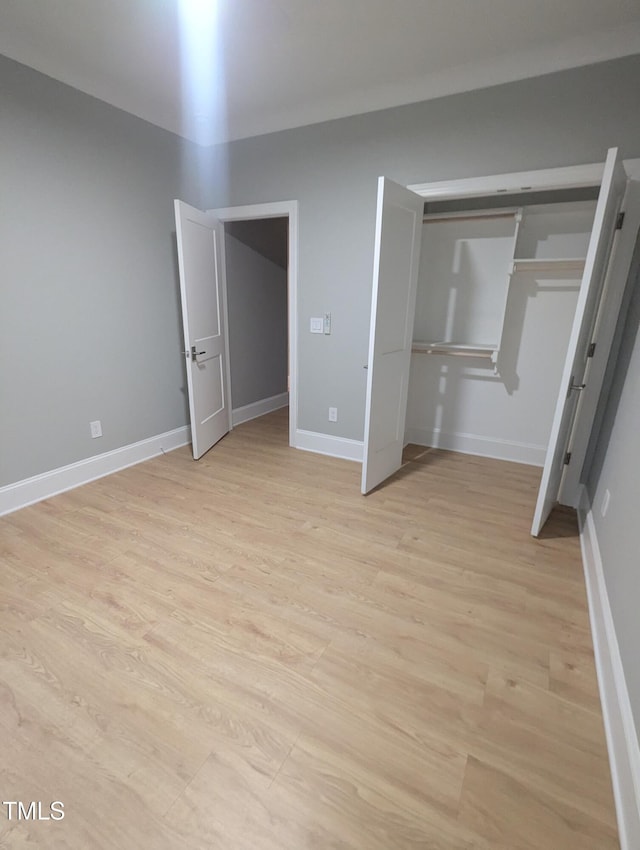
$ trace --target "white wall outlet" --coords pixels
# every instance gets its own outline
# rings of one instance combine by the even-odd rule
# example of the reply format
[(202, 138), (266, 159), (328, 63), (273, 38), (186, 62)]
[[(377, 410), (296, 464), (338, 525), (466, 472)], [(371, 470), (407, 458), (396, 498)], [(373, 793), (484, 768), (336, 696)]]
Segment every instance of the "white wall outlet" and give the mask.
[(606, 515), (609, 507), (610, 501), (610, 490), (606, 489), (602, 500), (601, 509), (601, 516), (604, 518)]
[(91, 437), (94, 438), (102, 437), (102, 428), (100, 419), (89, 423), (90, 427)]
[(329, 407), (328, 418), (330, 422), (337, 422), (337, 408), (335, 407)]
[(325, 335), (331, 334), (331, 312), (325, 312), (323, 318), (323, 331)]
[(323, 317), (311, 317), (310, 320), (310, 332), (312, 333), (323, 334)]

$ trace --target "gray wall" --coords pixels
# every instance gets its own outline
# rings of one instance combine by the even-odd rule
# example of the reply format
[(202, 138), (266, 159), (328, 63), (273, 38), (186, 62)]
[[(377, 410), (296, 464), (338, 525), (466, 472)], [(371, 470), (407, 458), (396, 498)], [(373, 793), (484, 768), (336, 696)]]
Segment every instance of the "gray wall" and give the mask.
[[(640, 55), (620, 60), (451, 97), (235, 142), (228, 148), (229, 195), (212, 185), (207, 186), (206, 207), (295, 199), (299, 201), (299, 382), (298, 423), (299, 428), (360, 440), (364, 430), (365, 370), (368, 348), (377, 177), (383, 174), (401, 183), (406, 183), (602, 161), (609, 146), (618, 145), (624, 157), (640, 156), (640, 112), (637, 107), (637, 82), (640, 78)], [(332, 336), (310, 335), (308, 319), (332, 311)], [(338, 406), (338, 423), (328, 423), (328, 406)], [(212, 163), (221, 161), (227, 149), (212, 150)]]
[[(187, 423), (172, 215), (173, 196), (203, 207), (297, 199), (300, 203), (299, 282), (299, 428), (362, 440), (370, 306), (377, 175), (384, 174), (403, 183), (603, 160), (607, 146), (618, 144), (624, 156), (640, 156), (640, 114), (637, 103), (640, 55), (462, 95), (241, 141), (208, 150), (199, 158), (194, 146), (11, 61), (0, 58), (0, 160), (3, 169), (0, 234), (2, 304), (0, 311), (0, 444), (2, 485)], [(332, 311), (332, 335), (309, 335), (307, 318)], [(106, 435), (100, 440), (89, 439), (88, 421), (100, 417)], [(328, 406), (338, 406), (338, 423), (328, 423)]]
[[(169, 430), (188, 423), (181, 339), (179, 297), (172, 202), (174, 196), (199, 203), (197, 149), (193, 145), (0, 56), (0, 168), (0, 486)], [(91, 440), (89, 421), (100, 418), (105, 436)]]
[[(637, 530), (640, 511), (640, 269), (640, 245), (639, 241), (634, 271), (630, 279), (628, 297), (623, 307), (619, 351), (608, 371), (604, 414), (588, 483), (588, 491), (591, 498), (598, 542), (603, 562), (606, 583), (637, 730), (640, 738), (640, 665), (638, 654), (640, 642), (640, 536)], [(605, 518), (601, 511), (606, 489), (610, 491), (610, 504)]]
[[(287, 289), (287, 271), (227, 232), (225, 236), (225, 259), (226, 263), (232, 403), (234, 409), (286, 392), (288, 368)], [(259, 229), (260, 221), (251, 221), (251, 228)], [(237, 222), (233, 232), (242, 232)], [(286, 246), (286, 231), (282, 235)]]

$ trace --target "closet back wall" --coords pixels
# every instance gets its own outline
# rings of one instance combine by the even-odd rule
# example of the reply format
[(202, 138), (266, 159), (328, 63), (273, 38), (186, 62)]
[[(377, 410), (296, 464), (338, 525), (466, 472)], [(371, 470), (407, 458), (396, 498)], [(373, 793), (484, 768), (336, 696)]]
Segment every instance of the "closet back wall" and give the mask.
[[(405, 440), (414, 443), (538, 465), (543, 465), (582, 274), (579, 262), (574, 269), (558, 271), (553, 260), (585, 258), (595, 209), (595, 201), (525, 205), (516, 213), (501, 218), (473, 213), (428, 219), (424, 224), (414, 334), (416, 341), (488, 345), (498, 349), (496, 369), (490, 361), (465, 356), (413, 353)], [(548, 269), (509, 272), (513, 258), (550, 261)]]

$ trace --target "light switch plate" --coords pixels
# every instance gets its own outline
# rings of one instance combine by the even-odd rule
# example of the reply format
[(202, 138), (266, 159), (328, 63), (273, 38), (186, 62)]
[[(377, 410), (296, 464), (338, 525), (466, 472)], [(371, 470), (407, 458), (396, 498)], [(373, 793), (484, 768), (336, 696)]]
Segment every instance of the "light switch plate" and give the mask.
[(311, 317), (310, 320), (310, 332), (314, 333), (323, 334), (323, 317)]

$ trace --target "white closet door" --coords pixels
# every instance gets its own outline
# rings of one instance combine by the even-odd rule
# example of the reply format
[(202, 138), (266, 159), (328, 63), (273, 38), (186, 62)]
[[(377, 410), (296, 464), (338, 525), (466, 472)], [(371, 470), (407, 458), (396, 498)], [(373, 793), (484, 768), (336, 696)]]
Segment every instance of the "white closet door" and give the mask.
[(379, 177), (374, 259), (374, 267), (365, 418), (364, 453), (361, 490), (365, 495), (400, 468), (404, 439), (408, 386), (420, 250), (424, 201), (421, 197), (384, 177)]
[(220, 224), (215, 217), (175, 200), (175, 212), (185, 349), (187, 358), (187, 373), (193, 456), (198, 459), (230, 430), (230, 410), (227, 362), (227, 326), (223, 284), (220, 266)]
[(591, 422), (583, 422), (576, 418), (576, 408), (581, 386), (585, 383), (588, 363), (588, 352), (616, 225), (616, 219), (625, 189), (626, 177), (616, 149), (610, 149), (606, 158), (601, 187), (596, 208), (594, 223), (586, 257), (585, 267), (572, 328), (537, 501), (531, 533), (534, 537), (539, 535), (558, 497), (565, 464), (565, 457), (572, 429), (577, 428), (591, 428)]

